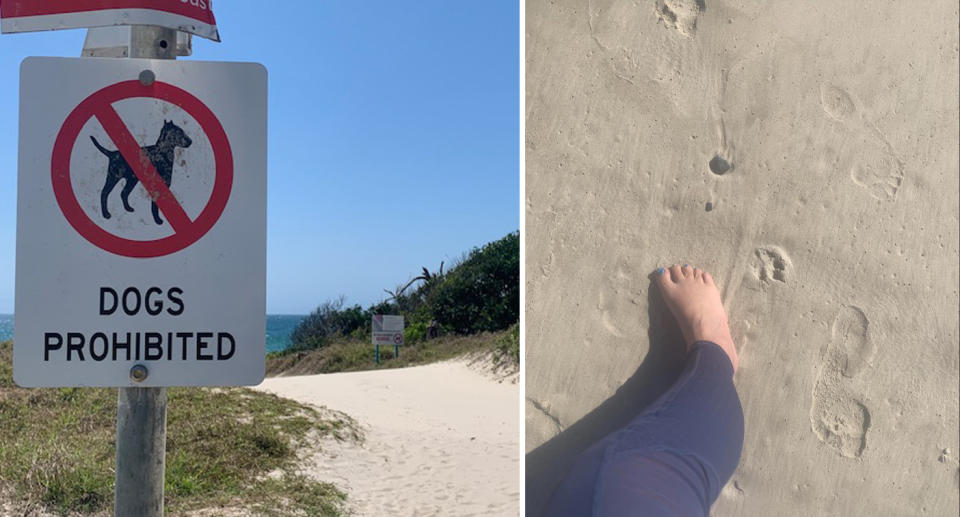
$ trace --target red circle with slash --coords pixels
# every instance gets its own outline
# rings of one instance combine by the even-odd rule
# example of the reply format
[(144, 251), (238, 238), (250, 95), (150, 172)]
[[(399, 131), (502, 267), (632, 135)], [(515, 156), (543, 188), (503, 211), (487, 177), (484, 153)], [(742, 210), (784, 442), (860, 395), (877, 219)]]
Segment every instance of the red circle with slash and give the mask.
[[(66, 119), (55, 141), (51, 162), (53, 191), (58, 204), (66, 219), (77, 232), (92, 244), (110, 253), (133, 258), (151, 258), (165, 256), (183, 250), (199, 240), (216, 224), (226, 207), (232, 188), (234, 168), (232, 151), (225, 131), (214, 113), (200, 100), (188, 92), (170, 84), (157, 81), (146, 87), (137, 79), (114, 84), (95, 92), (79, 104)], [(112, 234), (95, 223), (83, 210), (72, 187), (70, 175), (70, 165), (73, 149), (83, 127), (92, 117), (97, 119), (174, 230), (173, 235), (153, 240), (132, 240)], [(198, 217), (192, 221), (157, 171), (113, 106), (116, 102), (132, 98), (158, 99), (178, 106), (196, 120), (211, 144), (215, 160), (215, 179), (211, 197)]]

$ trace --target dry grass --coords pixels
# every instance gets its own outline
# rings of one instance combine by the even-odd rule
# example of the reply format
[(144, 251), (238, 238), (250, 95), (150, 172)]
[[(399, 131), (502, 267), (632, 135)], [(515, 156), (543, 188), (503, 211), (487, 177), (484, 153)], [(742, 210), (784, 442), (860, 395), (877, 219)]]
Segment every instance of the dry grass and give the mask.
[[(321, 437), (358, 441), (362, 439), (356, 423), (346, 415), (320, 411), (273, 395), (242, 389), (208, 389), (182, 388), (169, 390), (165, 492), (167, 509), (174, 514), (214, 507), (243, 507), (259, 515), (342, 515), (346, 495), (331, 484), (315, 482), (299, 474), (297, 449), (308, 447)], [(107, 515), (112, 508), (117, 391), (113, 389), (21, 389), (12, 384), (11, 342), (0, 343), (0, 487), (6, 494), (0, 507), (38, 510), (63, 515)]]
[(271, 376), (286, 375), (302, 375), (395, 368), (426, 364), (466, 356), (490, 354), (495, 357), (494, 366), (498, 368), (517, 366), (519, 361), (519, 333), (516, 325), (509, 330), (490, 333), (486, 332), (467, 336), (452, 335), (400, 347), (399, 358), (394, 358), (394, 347), (380, 346), (380, 365), (376, 364), (374, 358), (374, 346), (367, 341), (343, 339), (320, 349), (303, 352), (283, 352), (270, 354), (267, 358), (267, 374)]

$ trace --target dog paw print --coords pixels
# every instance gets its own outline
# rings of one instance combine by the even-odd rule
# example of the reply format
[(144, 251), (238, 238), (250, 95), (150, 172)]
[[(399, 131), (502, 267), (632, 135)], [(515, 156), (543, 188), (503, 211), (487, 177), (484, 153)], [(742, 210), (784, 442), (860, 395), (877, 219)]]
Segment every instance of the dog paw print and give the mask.
[(754, 267), (754, 274), (762, 283), (767, 284), (774, 282), (786, 283), (791, 279), (793, 268), (792, 262), (786, 252), (782, 249), (776, 246), (764, 246), (756, 249), (754, 253), (756, 260)]
[(667, 27), (672, 28), (686, 36), (691, 37), (696, 33), (697, 23), (701, 13), (706, 9), (703, 0), (657, 0), (656, 5), (656, 12), (659, 18)]

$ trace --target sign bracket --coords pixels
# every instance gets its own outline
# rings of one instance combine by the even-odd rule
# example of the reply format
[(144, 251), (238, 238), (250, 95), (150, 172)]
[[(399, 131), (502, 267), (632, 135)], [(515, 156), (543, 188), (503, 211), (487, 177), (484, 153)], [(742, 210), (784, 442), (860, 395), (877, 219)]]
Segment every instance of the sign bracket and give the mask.
[[(113, 26), (88, 29), (81, 57), (102, 57), (123, 58), (131, 56), (130, 50), (132, 39), (132, 30), (130, 26)], [(192, 34), (177, 31), (176, 56), (192, 56)]]

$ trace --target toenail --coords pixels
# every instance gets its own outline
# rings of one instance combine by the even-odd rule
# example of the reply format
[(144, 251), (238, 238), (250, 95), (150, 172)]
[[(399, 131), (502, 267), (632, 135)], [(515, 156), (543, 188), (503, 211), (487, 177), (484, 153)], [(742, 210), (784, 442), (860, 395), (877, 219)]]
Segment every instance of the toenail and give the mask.
[(658, 274), (662, 275), (665, 271), (666, 270), (662, 267), (661, 266), (658, 270)]
[(689, 267), (689, 265), (688, 264), (684, 264), (684, 267)]

